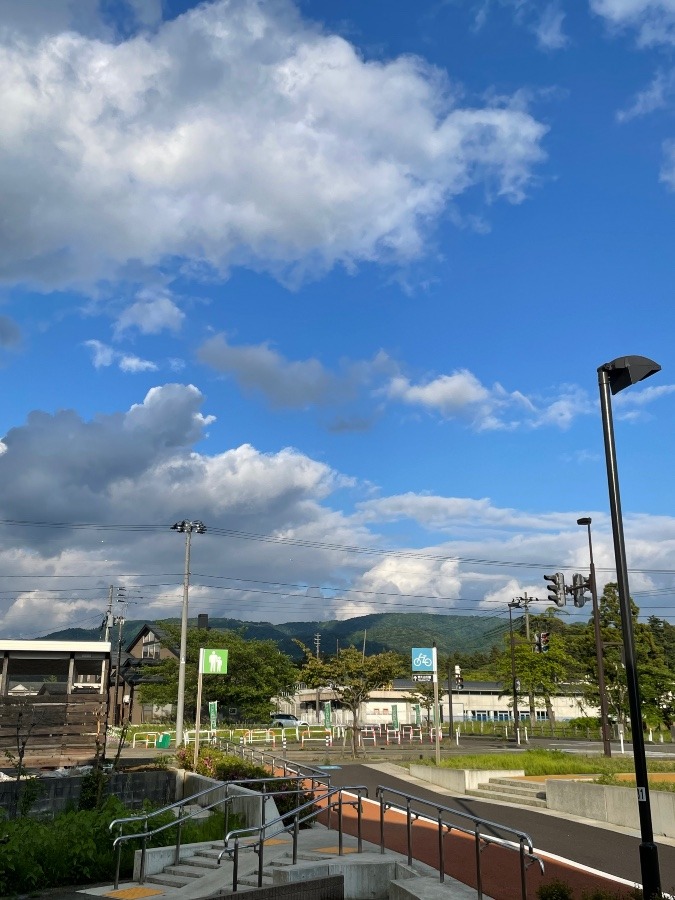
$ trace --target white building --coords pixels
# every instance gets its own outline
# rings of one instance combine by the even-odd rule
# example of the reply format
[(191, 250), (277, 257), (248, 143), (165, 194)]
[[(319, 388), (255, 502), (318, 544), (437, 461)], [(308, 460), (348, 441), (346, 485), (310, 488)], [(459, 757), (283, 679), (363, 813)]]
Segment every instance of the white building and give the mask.
[[(500, 682), (477, 682), (465, 681), (462, 691), (452, 690), (452, 712), (454, 721), (492, 722), (513, 721), (512, 697)], [(409, 679), (396, 679), (389, 688), (373, 691), (368, 701), (362, 705), (359, 725), (378, 725), (397, 721), (401, 724), (415, 724), (420, 720), (425, 721), (427, 713), (416, 694), (417, 686)], [(317, 690), (298, 683), (295, 693), (277, 699), (278, 712), (290, 713), (311, 722), (324, 722), (324, 705), (330, 702), (331, 719), (334, 724), (351, 724), (351, 712), (342, 708), (332, 689), (324, 688)], [(582, 704), (581, 686), (565, 685), (565, 690), (551, 699), (555, 721), (560, 722), (585, 715), (594, 716), (599, 715), (599, 710)], [(448, 687), (439, 682), (439, 697), (442, 719), (446, 724), (449, 720)], [(529, 720), (529, 702), (526, 694), (520, 694), (518, 702), (520, 720)], [(536, 709), (537, 721), (547, 721), (547, 712), (538, 702)], [(418, 714), (417, 705), (421, 706)]]

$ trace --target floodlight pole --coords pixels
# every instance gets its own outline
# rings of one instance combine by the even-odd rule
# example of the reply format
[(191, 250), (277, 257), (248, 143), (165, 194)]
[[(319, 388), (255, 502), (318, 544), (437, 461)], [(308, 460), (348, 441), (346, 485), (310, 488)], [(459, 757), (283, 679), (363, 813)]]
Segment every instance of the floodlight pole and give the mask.
[(185, 679), (186, 671), (187, 639), (189, 592), (191, 537), (193, 531), (200, 534), (206, 532), (206, 528), (200, 520), (193, 521), (184, 520), (173, 525), (171, 529), (185, 534), (185, 557), (181, 622), (176, 717), (176, 748), (183, 744), (184, 734)]
[(661, 894), (661, 888), (657, 846), (654, 841), (642, 721), (641, 702), (635, 660), (635, 649), (619, 488), (610, 393), (614, 394), (660, 371), (660, 366), (652, 360), (637, 355), (616, 359), (599, 367), (597, 371), (599, 387), (613, 536), (627, 685), (630, 713), (634, 763), (641, 837), (639, 852), (644, 900), (651, 900)]
[(596, 654), (596, 661), (598, 677), (598, 685), (600, 701), (601, 729), (604, 757), (611, 758), (611, 748), (608, 715), (608, 709), (604, 669), (604, 663), (602, 639), (600, 623), (599, 605), (591, 535), (591, 517), (585, 517), (577, 520), (577, 525), (585, 525), (587, 528), (590, 559), (590, 590), (591, 588)]

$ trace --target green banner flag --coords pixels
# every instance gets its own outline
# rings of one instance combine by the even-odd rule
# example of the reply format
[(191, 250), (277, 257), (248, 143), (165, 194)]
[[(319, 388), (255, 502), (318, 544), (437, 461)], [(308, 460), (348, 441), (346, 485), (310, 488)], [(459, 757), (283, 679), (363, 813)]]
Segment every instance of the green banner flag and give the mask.
[(399, 725), (398, 712), (396, 703), (392, 707), (392, 723), (395, 729), (398, 729)]
[(215, 731), (217, 727), (217, 713), (218, 701), (210, 701), (208, 705), (209, 710), (210, 722), (210, 727), (212, 731)]
[(199, 655), (199, 674), (209, 674), (223, 675), (227, 674), (228, 662), (228, 650), (217, 648), (200, 648)]
[(326, 728), (331, 727), (332, 715), (331, 705), (330, 701), (324, 703), (323, 710), (324, 724)]
[(421, 723), (421, 704), (415, 704), (413, 708), (415, 716), (415, 725), (420, 727)]

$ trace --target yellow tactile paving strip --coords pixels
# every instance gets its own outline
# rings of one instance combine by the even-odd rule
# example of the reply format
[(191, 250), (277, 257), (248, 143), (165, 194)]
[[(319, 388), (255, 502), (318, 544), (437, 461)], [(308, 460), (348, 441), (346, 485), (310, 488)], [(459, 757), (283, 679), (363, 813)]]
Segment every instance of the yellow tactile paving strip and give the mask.
[(152, 896), (162, 895), (165, 891), (158, 889), (139, 886), (135, 887), (116, 890), (102, 896), (114, 898), (120, 898), (120, 900), (140, 900)]
[[(313, 852), (322, 853), (339, 854), (339, 847), (335, 846), (336, 847), (315, 848)], [(354, 853), (358, 852), (357, 848), (343, 848), (343, 854)]]

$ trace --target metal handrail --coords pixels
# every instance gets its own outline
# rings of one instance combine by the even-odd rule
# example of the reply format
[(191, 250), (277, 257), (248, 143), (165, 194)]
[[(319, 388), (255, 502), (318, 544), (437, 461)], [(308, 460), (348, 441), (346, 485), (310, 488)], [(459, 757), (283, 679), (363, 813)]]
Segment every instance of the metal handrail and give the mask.
[[(225, 829), (227, 833), (229, 807), (229, 802), (240, 797), (229, 796), (229, 789), (233, 786), (246, 787), (263, 784), (263, 790), (260, 794), (261, 802), (261, 817), (264, 822), (264, 803), (266, 798), (294, 792), (288, 791), (267, 791), (268, 785), (290, 780), (295, 781), (298, 785), (305, 780), (305, 776), (288, 776), (282, 777), (256, 778), (225, 782), (220, 782), (181, 800), (144, 814), (116, 819), (109, 824), (110, 832), (119, 827), (120, 833), (113, 841), (113, 851), (117, 850), (114, 883), (114, 888), (118, 889), (122, 846), (125, 842), (136, 839), (142, 841), (140, 875), (139, 883), (143, 885), (145, 878), (145, 864), (148, 839), (171, 828), (177, 828), (177, 836), (174, 855), (174, 865), (178, 864), (180, 856), (182, 827), (184, 823), (207, 810), (214, 809), (221, 805), (225, 805)], [(183, 815), (184, 806), (193, 804), (210, 793), (225, 790), (225, 796), (200, 806), (199, 810)], [(147, 828), (151, 819), (176, 809), (179, 811), (178, 817), (173, 821), (152, 829)], [(139, 833), (122, 834), (122, 828), (129, 823), (142, 823), (143, 831)], [(298, 789), (297, 793), (305, 792)]]
[[(368, 788), (364, 785), (329, 788), (323, 793), (300, 805), (292, 812), (288, 812), (269, 822), (263, 822), (258, 826), (234, 830), (225, 834), (225, 847), (218, 857), (218, 865), (227, 854), (233, 860), (233, 870), (232, 891), (236, 893), (238, 886), (240, 838), (254, 837), (253, 841), (246, 845), (244, 849), (251, 849), (258, 853), (258, 887), (263, 887), (264, 845), (266, 832), (276, 826), (281, 830), (288, 831), (292, 828), (292, 862), (294, 866), (297, 862), (297, 849), (300, 824), (311, 820), (324, 812), (328, 813), (328, 827), (330, 827), (330, 815), (332, 809), (337, 808), (338, 828), (338, 855), (343, 856), (343, 836), (342, 819), (344, 806), (354, 807), (357, 811), (357, 852), (362, 853), (362, 795), (368, 796)], [(356, 799), (344, 801), (343, 792), (356, 792)], [(293, 819), (292, 826), (286, 823), (292, 815)], [(307, 815), (299, 815), (305, 810), (309, 811)], [(330, 800), (337, 794), (337, 801)], [(227, 845), (233, 840), (232, 849)], [(326, 800), (323, 806), (316, 805)]]
[(263, 751), (233, 743), (227, 740), (219, 742), (219, 748), (230, 755), (236, 755), (249, 760), (271, 768), (275, 770), (280, 769), (286, 777), (288, 772), (293, 772), (319, 783), (325, 783), (330, 786), (330, 775), (324, 771), (298, 762), (291, 762), (284, 756), (280, 757), (276, 755), (268, 754)]
[[(477, 891), (479, 900), (483, 898), (482, 887), (481, 852), (492, 843), (510, 849), (514, 848), (515, 842), (482, 833), (480, 828), (487, 827), (510, 833), (516, 837), (519, 851), (520, 873), (522, 900), (527, 899), (526, 882), (526, 872), (529, 865), (537, 861), (543, 875), (544, 863), (534, 852), (532, 841), (527, 833), (483, 818), (381, 785), (376, 788), (376, 796), (380, 803), (380, 853), (385, 854), (384, 832), (385, 824), (385, 813), (387, 809), (396, 809), (406, 813), (406, 826), (408, 865), (412, 865), (412, 828), (416, 819), (429, 818), (411, 808), (413, 802), (435, 809), (437, 813), (439, 864), (440, 883), (444, 881), (445, 858), (443, 838), (453, 830), (474, 837), (475, 845)], [(443, 821), (443, 813), (470, 820), (473, 824), (472, 830)], [(385, 801), (385, 793), (403, 798), (405, 804)]]

